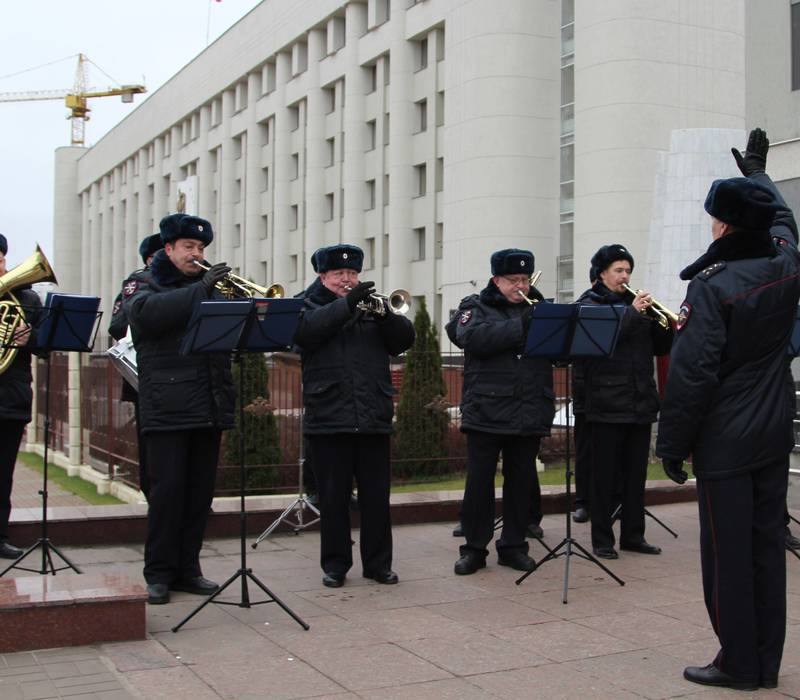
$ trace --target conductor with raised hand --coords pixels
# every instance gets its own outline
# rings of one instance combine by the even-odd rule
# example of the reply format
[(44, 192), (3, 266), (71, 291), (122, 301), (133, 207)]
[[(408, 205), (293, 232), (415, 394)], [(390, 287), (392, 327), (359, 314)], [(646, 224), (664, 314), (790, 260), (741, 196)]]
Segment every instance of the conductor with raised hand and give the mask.
[(304, 409), (303, 431), (311, 446), (321, 514), (321, 563), (324, 586), (341, 587), (353, 563), (349, 507), (353, 479), (357, 485), (361, 527), (359, 539), (363, 576), (384, 584), (398, 583), (398, 576), (392, 569), (392, 538), (389, 503), (390, 481), (390, 438), (394, 410), (389, 358), (405, 351), (414, 343), (414, 328), (408, 319), (389, 310), (384, 301), (376, 301), (374, 282), (359, 282), (364, 253), (357, 246), (342, 244), (318, 249), (311, 258), (318, 277), (305, 292), (305, 306), (294, 340), (301, 353)]
[(691, 455), (697, 485), (700, 525), (702, 579), (707, 610), (721, 647), (710, 665), (685, 668), (684, 677), (695, 683), (741, 689), (777, 687), (786, 627), (785, 503), (787, 491), (789, 455), (794, 443), (792, 426), (794, 399), (786, 352), (800, 296), (800, 258), (795, 218), (765, 170), (769, 142), (763, 129), (751, 131), (745, 153), (731, 151), (744, 177), (715, 180), (703, 205), (711, 218), (711, 244), (704, 254), (681, 272), (681, 279), (691, 280), (679, 316), (678, 331), (672, 354), (656, 449), (668, 476), (679, 484), (687, 479), (682, 463)]
[(224, 263), (217, 263), (204, 272), (196, 263), (203, 260), (205, 247), (214, 239), (211, 223), (198, 217), (175, 213), (161, 220), (160, 229), (165, 248), (154, 255), (149, 269), (131, 276), (123, 286), (124, 310), (130, 323), (138, 362), (140, 415), (150, 487), (144, 573), (150, 604), (168, 603), (170, 589), (208, 596), (217, 590), (217, 584), (203, 577), (199, 557), (214, 490), (222, 430), (233, 427), (235, 394), (228, 355), (181, 355), (179, 349), (193, 310), (199, 301), (222, 297), (215, 287), (231, 269)]

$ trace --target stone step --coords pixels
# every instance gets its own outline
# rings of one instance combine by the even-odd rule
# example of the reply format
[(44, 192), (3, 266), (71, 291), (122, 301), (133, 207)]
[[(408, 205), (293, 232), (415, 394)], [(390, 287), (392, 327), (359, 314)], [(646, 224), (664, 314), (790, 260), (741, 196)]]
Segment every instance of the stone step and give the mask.
[(112, 574), (77, 574), (72, 572), (0, 579), (0, 653), (71, 646), (89, 645), (98, 642), (145, 640), (145, 608), (147, 597), (144, 586), (125, 576)]

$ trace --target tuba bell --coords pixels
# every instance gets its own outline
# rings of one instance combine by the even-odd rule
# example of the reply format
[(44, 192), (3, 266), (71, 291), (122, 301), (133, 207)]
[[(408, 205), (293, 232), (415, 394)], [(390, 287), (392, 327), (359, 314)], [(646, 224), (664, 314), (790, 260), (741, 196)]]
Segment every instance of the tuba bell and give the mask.
[[(12, 291), (39, 282), (52, 282), (57, 284), (57, 280), (49, 262), (38, 244), (35, 251), (21, 263), (10, 270), (0, 277), (0, 341), (5, 345), (13, 339), (14, 335), (23, 325), (27, 323), (24, 311)], [(0, 374), (4, 373), (12, 363), (18, 351), (17, 347), (8, 346), (0, 348)]]

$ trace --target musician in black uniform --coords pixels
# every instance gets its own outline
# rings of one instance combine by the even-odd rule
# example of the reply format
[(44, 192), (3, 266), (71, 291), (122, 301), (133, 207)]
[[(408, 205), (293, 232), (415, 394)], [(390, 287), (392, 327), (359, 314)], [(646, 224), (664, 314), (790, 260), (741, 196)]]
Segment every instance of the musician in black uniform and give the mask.
[(234, 392), (229, 355), (179, 355), (179, 347), (196, 303), (221, 296), (214, 287), (231, 269), (220, 262), (205, 272), (194, 262), (203, 260), (204, 249), (214, 238), (208, 220), (176, 213), (161, 220), (160, 229), (164, 248), (155, 254), (149, 269), (130, 277), (123, 286), (124, 311), (129, 320), (137, 353), (141, 426), (150, 486), (144, 573), (151, 605), (169, 602), (169, 589), (204, 595), (211, 595), (219, 587), (202, 576), (199, 559), (209, 509), (212, 502), (222, 430), (234, 427)]
[(704, 205), (711, 218), (712, 243), (705, 253), (681, 272), (681, 279), (691, 280), (680, 312), (677, 338), (672, 354), (657, 444), (667, 475), (680, 484), (687, 478), (681, 463), (691, 456), (696, 479), (700, 521), (702, 575), (707, 610), (721, 647), (711, 665), (685, 668), (684, 677), (696, 683), (742, 689), (777, 687), (786, 626), (785, 504), (787, 491), (789, 458), (794, 442), (792, 424), (794, 400), (786, 353), (800, 294), (800, 258), (795, 218), (765, 171), (768, 140), (762, 129), (752, 130), (745, 154), (733, 151), (744, 177), (713, 181)]
[(484, 566), (493, 532), (495, 496), (494, 481), (499, 455), (503, 453), (503, 528), (496, 545), (499, 564), (523, 571), (534, 570), (535, 562), (528, 554), (528, 544), (525, 537), (531, 511), (532, 480), (537, 479), (535, 464), (541, 438), (549, 435), (555, 411), (551, 362), (547, 359), (523, 357), (522, 352), (531, 320), (532, 306), (524, 300), (544, 303), (543, 296), (529, 284), (534, 267), (534, 255), (528, 250), (504, 249), (491, 255), (491, 278), (480, 294), (466, 297), (446, 327), (450, 340), (465, 351), (461, 430), (467, 434), (467, 477), (461, 515), (465, 544), (460, 547), (460, 557), (453, 568), (456, 574), (468, 576)]
[[(0, 558), (18, 559), (24, 552), (8, 542), (8, 527), (11, 509), (11, 495), (14, 469), (17, 456), (26, 425), (31, 421), (32, 394), (31, 347), (35, 345), (35, 328), (40, 316), (41, 302), (38, 295), (28, 286), (14, 289), (13, 293), (25, 317), (13, 337), (5, 337), (4, 329), (0, 329), (0, 355), (7, 353), (13, 345), (16, 349), (16, 355), (4, 372), (0, 373)], [(7, 274), (6, 257), (8, 247), (7, 238), (0, 233), (0, 276)], [(3, 297), (0, 302), (10, 302), (9, 297)]]
[[(145, 464), (144, 443), (141, 437), (138, 398), (137, 390), (123, 377), (120, 397), (120, 401), (133, 403), (134, 409), (134, 415), (139, 451), (139, 488), (147, 500), (149, 491), (149, 484)], [(123, 304), (124, 297), (122, 289), (115, 299), (112, 309), (111, 319), (108, 330), (110, 336), (117, 341), (123, 338), (127, 335), (129, 325)], [(148, 268), (155, 253), (163, 247), (160, 233), (156, 233), (143, 239), (140, 244), (139, 252), (145, 267), (135, 271), (131, 275), (143, 272)]]
[(392, 569), (392, 539), (389, 501), (390, 479), (390, 438), (394, 410), (389, 358), (410, 348), (414, 340), (414, 327), (407, 318), (389, 311), (383, 302), (383, 314), (362, 310), (358, 302), (367, 302), (374, 291), (373, 282), (358, 282), (364, 254), (357, 246), (342, 244), (319, 249), (314, 254), (318, 277), (305, 293), (305, 306), (294, 340), (301, 353), (304, 408), (303, 432), (310, 444), (321, 512), (321, 562), (324, 586), (341, 587), (353, 562), (349, 509), (352, 484), (355, 477), (361, 519), (360, 550), (364, 576), (383, 584), (397, 584), (398, 576)]
[(621, 495), (620, 549), (647, 554), (660, 554), (660, 548), (645, 541), (644, 497), (652, 424), (658, 416), (659, 399), (654, 376), (654, 356), (668, 354), (674, 334), (671, 327), (664, 328), (648, 313), (653, 299), (647, 291), (640, 291), (634, 295), (626, 290), (635, 261), (626, 248), (617, 243), (601, 247), (590, 261), (596, 283), (579, 298), (579, 304), (612, 304), (625, 306), (616, 347), (612, 357), (586, 360), (576, 364), (576, 379), (583, 384), (584, 427), (590, 444), (591, 476), (590, 504), (592, 545), (595, 556), (610, 559), (618, 558), (611, 519), (617, 502), (617, 492)]

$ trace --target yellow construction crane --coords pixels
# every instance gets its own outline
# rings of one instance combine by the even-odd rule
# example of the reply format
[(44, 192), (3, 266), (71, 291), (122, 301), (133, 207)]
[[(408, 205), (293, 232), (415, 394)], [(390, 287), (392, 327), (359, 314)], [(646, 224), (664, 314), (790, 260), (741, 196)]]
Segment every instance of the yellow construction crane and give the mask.
[(87, 104), (88, 99), (98, 97), (121, 96), (123, 102), (132, 102), (134, 94), (145, 93), (146, 89), (144, 85), (124, 85), (117, 88), (109, 88), (105, 90), (86, 89), (86, 65), (88, 59), (82, 52), (78, 57), (74, 86), (70, 89), (11, 92), (0, 93), (0, 102), (10, 102), (64, 99), (65, 105), (71, 112), (66, 118), (71, 120), (71, 146), (84, 146), (85, 122), (89, 120), (90, 109)]

